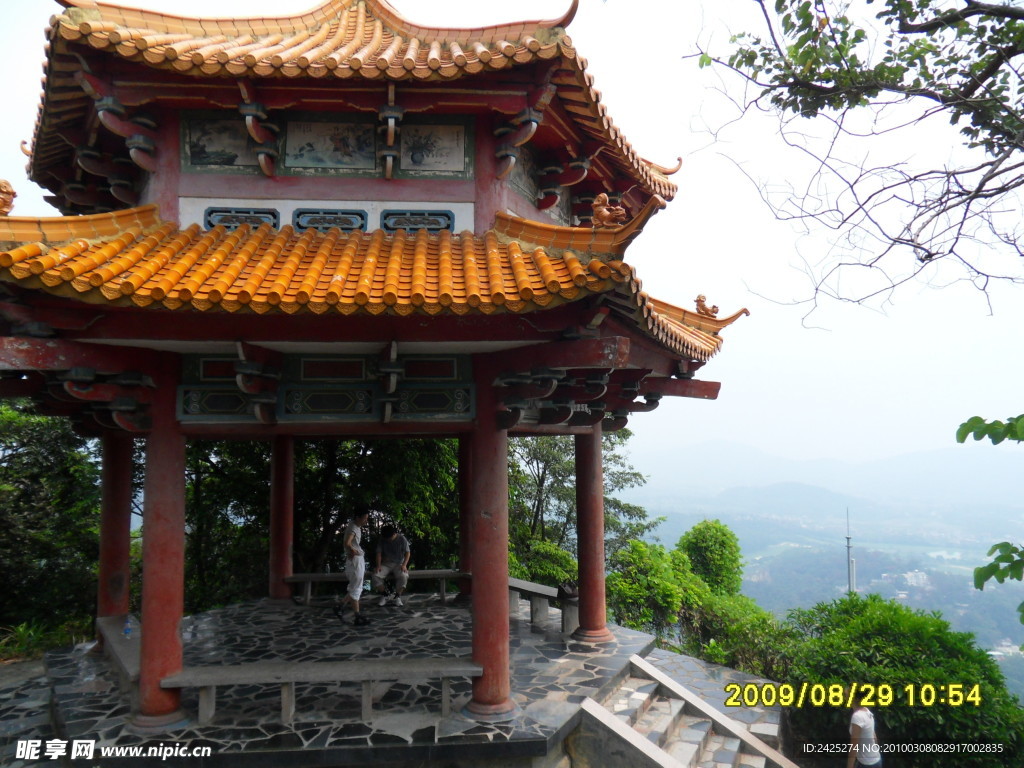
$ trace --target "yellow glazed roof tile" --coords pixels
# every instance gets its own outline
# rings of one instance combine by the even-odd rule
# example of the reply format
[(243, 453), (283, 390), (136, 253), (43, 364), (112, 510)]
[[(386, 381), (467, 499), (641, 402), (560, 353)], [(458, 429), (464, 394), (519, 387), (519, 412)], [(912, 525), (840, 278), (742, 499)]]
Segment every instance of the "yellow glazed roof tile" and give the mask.
[(230, 232), (219, 226), (205, 231), (194, 225), (182, 230), (171, 222), (159, 221), (153, 205), (106, 214), (48, 219), (0, 218), (0, 281), (88, 303), (181, 311), (226, 312), (397, 315), (524, 313), (546, 309), (598, 295), (606, 296), (619, 313), (672, 352), (706, 361), (721, 345), (718, 332), (740, 315), (717, 321), (647, 297), (632, 267), (618, 259), (614, 236), (606, 252), (584, 251), (577, 245), (594, 233), (587, 229), (543, 226), (542, 232), (552, 244), (537, 244), (534, 223), (505, 216), (503, 227), (521, 233), (516, 239), (494, 228), (482, 234), (416, 231), (326, 232), (244, 225)]

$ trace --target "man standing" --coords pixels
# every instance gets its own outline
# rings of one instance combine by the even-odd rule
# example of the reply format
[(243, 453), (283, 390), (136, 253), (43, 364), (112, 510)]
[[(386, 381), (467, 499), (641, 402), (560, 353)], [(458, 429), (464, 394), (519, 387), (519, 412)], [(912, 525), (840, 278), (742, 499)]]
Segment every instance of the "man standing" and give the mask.
[(360, 613), (360, 599), (362, 592), (365, 573), (365, 558), (361, 543), (362, 528), (367, 524), (369, 512), (364, 510), (355, 514), (344, 529), (343, 538), (346, 555), (347, 592), (341, 605), (337, 609), (337, 615), (341, 618), (345, 605), (351, 605), (354, 611), (354, 625), (359, 626), (370, 624), (368, 619)]
[(395, 594), (391, 601), (393, 605), (401, 607), (403, 603), (401, 597), (408, 582), (408, 568), (411, 552), (408, 540), (393, 526), (388, 525), (382, 529), (376, 555), (376, 568), (372, 576), (374, 590), (381, 594), (378, 605), (383, 607), (388, 601), (385, 579), (390, 575), (394, 577), (395, 584)]

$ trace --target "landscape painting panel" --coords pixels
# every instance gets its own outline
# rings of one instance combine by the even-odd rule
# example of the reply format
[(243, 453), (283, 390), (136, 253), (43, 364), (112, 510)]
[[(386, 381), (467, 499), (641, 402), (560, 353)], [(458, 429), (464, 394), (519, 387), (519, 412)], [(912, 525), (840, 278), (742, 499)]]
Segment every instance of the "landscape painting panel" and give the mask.
[(292, 168), (373, 170), (376, 166), (375, 126), (369, 123), (288, 122), (284, 164)]
[(191, 166), (258, 166), (258, 161), (254, 144), (245, 127), (244, 122), (233, 120), (216, 120), (195, 119), (188, 122), (188, 161)]

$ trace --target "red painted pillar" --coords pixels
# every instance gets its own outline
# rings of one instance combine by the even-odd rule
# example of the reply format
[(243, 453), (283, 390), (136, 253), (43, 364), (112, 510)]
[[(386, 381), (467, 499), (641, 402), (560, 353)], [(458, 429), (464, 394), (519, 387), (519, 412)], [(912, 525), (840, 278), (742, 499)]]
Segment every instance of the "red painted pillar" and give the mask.
[(579, 564), (579, 613), (580, 625), (572, 637), (587, 642), (604, 642), (613, 640), (614, 636), (606, 626), (604, 521), (604, 497), (602, 455), (602, 430), (599, 422), (589, 434), (579, 434), (575, 436), (576, 493), (577, 511), (577, 544)]
[(279, 436), (274, 439), (272, 457), (269, 537), (270, 541), (269, 566), (269, 596), (273, 599), (290, 599), (292, 589), (283, 579), (293, 574), (292, 550), (293, 544), (294, 474), (294, 439), (290, 436)]
[(483, 674), (473, 680), (473, 696), (466, 709), (470, 716), (494, 720), (507, 719), (518, 710), (510, 691), (510, 647), (508, 569), (508, 433), (497, 424), (497, 405), (492, 385), (494, 371), (478, 370), (476, 426), (471, 438), (469, 448), (471, 474), (468, 481), (471, 548), (473, 568), (472, 609), (473, 613), (472, 654), (473, 660), (483, 666)]
[(185, 476), (185, 441), (176, 422), (177, 358), (172, 358), (156, 378), (156, 387), (151, 407), (152, 429), (147, 438), (143, 520), (143, 571), (139, 692), (140, 712), (133, 721), (137, 727), (158, 729), (184, 719), (180, 711), (180, 689), (161, 689), (159, 680), (182, 669), (182, 646), (178, 628), (183, 614), (185, 520), (184, 480)]
[(129, 434), (122, 432), (105, 432), (102, 438), (102, 488), (97, 616), (102, 617), (123, 615), (129, 612), (130, 580), (130, 542), (132, 487), (132, 461), (133, 440)]
[[(472, 464), (471, 435), (461, 435), (458, 439), (458, 460), (459, 464), (458, 471), (460, 524), (459, 531), (459, 570), (472, 574), (472, 537), (471, 490)], [(472, 579), (465, 579), (459, 581), (460, 598), (468, 598), (472, 593)]]

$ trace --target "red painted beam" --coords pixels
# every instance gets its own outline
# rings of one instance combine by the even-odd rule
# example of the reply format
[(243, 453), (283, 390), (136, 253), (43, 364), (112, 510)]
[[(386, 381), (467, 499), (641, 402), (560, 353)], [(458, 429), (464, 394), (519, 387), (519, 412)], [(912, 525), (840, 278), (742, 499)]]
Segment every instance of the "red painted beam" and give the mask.
[(418, 436), (433, 437), (454, 437), (473, 431), (473, 422), (392, 422), (387, 424), (372, 422), (319, 422), (297, 423), (290, 422), (267, 425), (256, 423), (199, 423), (183, 422), (180, 426), (181, 432), (188, 437), (208, 439), (254, 439), (267, 440), (279, 435), (288, 435), (307, 438), (361, 437), (386, 438), (410, 438)]
[(713, 400), (717, 399), (721, 386), (720, 382), (691, 379), (672, 379), (657, 377), (644, 379), (640, 384), (639, 395), (658, 394), (665, 396), (684, 397)]
[(54, 339), (36, 339), (16, 337), (0, 337), (0, 371), (39, 371), (66, 370), (76, 367), (89, 367), (100, 373), (119, 373), (129, 370), (137, 370), (153, 365), (160, 355), (152, 351), (133, 348), (91, 344)]
[(631, 347), (630, 339), (620, 336), (606, 338), (551, 342), (476, 356), (482, 360), (492, 361), (504, 372), (526, 372), (539, 367), (562, 368), (617, 368), (627, 366)]

